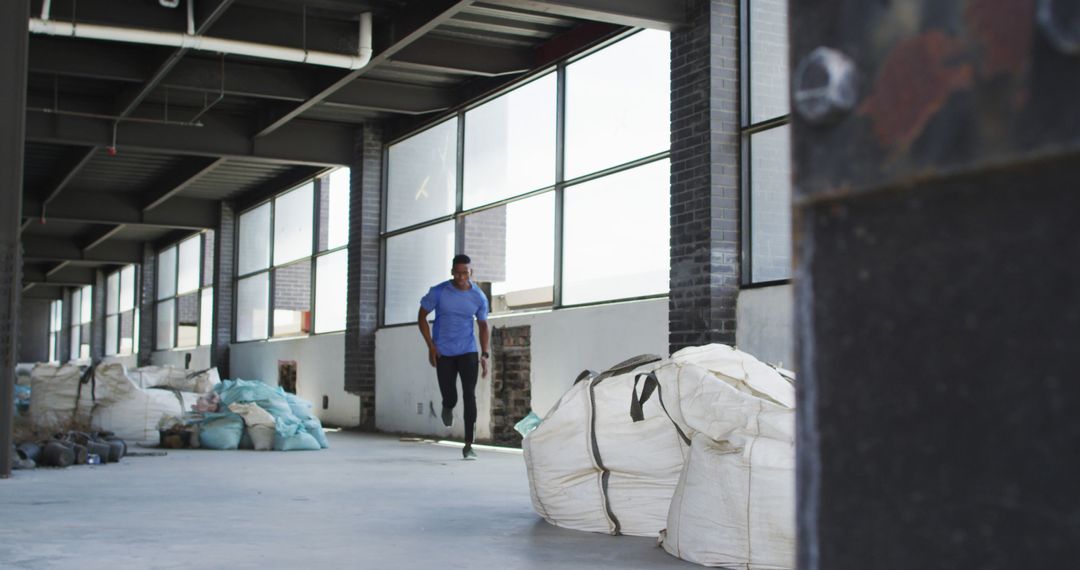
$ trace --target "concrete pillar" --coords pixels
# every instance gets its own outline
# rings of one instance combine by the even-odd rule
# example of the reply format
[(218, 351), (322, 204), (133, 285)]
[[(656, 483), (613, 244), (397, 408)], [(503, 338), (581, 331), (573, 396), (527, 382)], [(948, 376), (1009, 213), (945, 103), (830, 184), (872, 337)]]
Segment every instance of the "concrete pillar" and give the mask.
[(350, 206), (346, 317), (345, 376), (345, 390), (361, 397), (361, 426), (367, 429), (375, 429), (375, 334), (378, 324), (379, 305), (380, 249), (379, 230), (381, 221), (382, 157), (383, 138), (381, 126), (366, 124), (358, 131), (354, 161), (351, 165)]
[(27, 71), (29, 2), (0, 2), (0, 163), (5, 165), (0, 171), (0, 232), (0, 478), (7, 478), (11, 474), (14, 391), (21, 290), (21, 242), (20, 238), (25, 124), (25, 104)]
[(213, 278), (214, 290), (213, 301), (214, 302), (212, 344), (210, 353), (211, 365), (217, 367), (222, 378), (229, 378), (230, 345), (232, 338), (234, 311), (234, 296), (236, 217), (235, 212), (229, 204), (222, 202), (220, 208), (219, 223), (214, 235), (214, 273)]
[(736, 303), (739, 287), (739, 176), (740, 160), (739, 129), (738, 0), (693, 0), (691, 25), (671, 33), (671, 224), (669, 323), (669, 347), (672, 352), (684, 347), (715, 342), (735, 344)]
[(59, 364), (65, 363), (71, 359), (70, 345), (71, 341), (72, 309), (71, 304), (72, 298), (71, 289), (64, 288), (62, 295), (62, 315), (61, 320), (60, 343), (57, 354)]
[[(795, 276), (798, 350), (798, 568), (805, 570), (1070, 568), (1080, 556), (1080, 485), (1077, 356), (1080, 345), (1080, 196), (1075, 185), (1080, 173), (1080, 61), (1073, 45), (1055, 46), (1056, 33), (1076, 38), (1075, 2), (1022, 2), (943, 3), (935, 0), (883, 3), (807, 0), (790, 3), (792, 55), (793, 82), (793, 151), (797, 265)], [(848, 82), (858, 90), (852, 99), (828, 98)], [(1048, 8), (1042, 23), (1036, 17), (1036, 4)]]

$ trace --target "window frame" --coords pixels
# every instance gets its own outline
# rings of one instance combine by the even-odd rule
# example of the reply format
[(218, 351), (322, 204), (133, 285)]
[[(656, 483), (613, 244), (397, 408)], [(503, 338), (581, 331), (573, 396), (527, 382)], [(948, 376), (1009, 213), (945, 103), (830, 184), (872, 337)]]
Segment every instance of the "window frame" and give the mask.
[(791, 121), (790, 107), (788, 113), (753, 122), (751, 109), (753, 98), (751, 79), (752, 53), (751, 37), (752, 31), (751, 4), (756, 0), (740, 0), (739, 14), (740, 70), (740, 193), (741, 200), (740, 217), (741, 226), (740, 237), (740, 288), (747, 289), (788, 284), (792, 283), (792, 275), (784, 279), (753, 281), (753, 235), (752, 212), (753, 208), (752, 187), (753, 178), (751, 137), (756, 134), (789, 125)]
[[(204, 278), (207, 265), (206, 247), (209, 233), (214, 230), (203, 230), (155, 250), (155, 266), (153, 294), (153, 317), (154, 321), (152, 351), (194, 350), (207, 345), (200, 344), (202, 327), (209, 326), (213, 329), (214, 312), (211, 307), (211, 324), (202, 323), (202, 299), (204, 290), (214, 288), (213, 283), (207, 285)], [(180, 245), (194, 239), (198, 239), (199, 266), (198, 270), (197, 289), (183, 292), (179, 292), (179, 283)], [(195, 334), (195, 345), (178, 346), (180, 322), (179, 297), (196, 296), (196, 312), (199, 316)], [(161, 253), (170, 248), (175, 248), (173, 275), (173, 296), (158, 299), (158, 289), (160, 281)], [(158, 344), (158, 320), (159, 306), (170, 301), (173, 305), (172, 346), (162, 348)], [(136, 310), (138, 312), (140, 291), (136, 287)], [(134, 342), (138, 345), (138, 338)], [(138, 352), (137, 347), (134, 353)]]
[[(138, 322), (140, 310), (140, 296), (141, 290), (138, 286), (141, 276), (140, 267), (136, 264), (128, 264), (113, 271), (106, 275), (106, 284), (105, 295), (108, 296), (108, 279), (115, 275), (117, 277), (116, 312), (112, 313), (108, 311), (109, 300), (105, 298), (105, 333), (108, 331), (107, 324), (109, 317), (117, 317), (116, 343), (117, 352), (109, 355), (106, 350), (102, 350), (105, 356), (129, 356), (139, 354), (139, 341), (137, 333), (139, 329)], [(123, 353), (120, 349), (122, 336), (122, 315), (128, 312), (132, 313), (132, 332), (133, 338), (131, 353)], [(132, 308), (127, 310), (122, 310), (120, 301), (123, 296), (123, 271), (132, 267), (132, 282), (134, 301)]]
[[(326, 199), (329, 200), (330, 175), (343, 168), (349, 168), (343, 166), (324, 170), (304, 180), (253, 204), (236, 213), (234, 248), (233, 254), (239, 268), (240, 244), (240, 217), (264, 205), (269, 205), (268, 242), (268, 262), (267, 267), (241, 274), (237, 268), (232, 278), (233, 290), (233, 316), (230, 336), (234, 344), (251, 343), (303, 338), (322, 335), (341, 334), (348, 328), (316, 332), (317, 306), (317, 275), (319, 258), (348, 249), (349, 240), (338, 246), (319, 251), (321, 230), (320, 215), (320, 202), (323, 198), (323, 189), (326, 184)], [(311, 250), (306, 256), (289, 260), (279, 265), (274, 265), (274, 230), (276, 218), (276, 199), (290, 192), (300, 189), (309, 183), (313, 185), (312, 196)], [(309, 282), (310, 330), (297, 334), (274, 336), (274, 311), (276, 270), (305, 262), (309, 264)], [(267, 273), (267, 328), (265, 337), (240, 340), (237, 337), (239, 310), (239, 281)], [(351, 224), (351, 208), (347, 221)], [(351, 172), (350, 168), (350, 192), (351, 196)], [(326, 240), (329, 246), (329, 234)]]
[[(382, 208), (380, 213), (379, 254), (379, 294), (377, 320), (379, 329), (415, 325), (412, 321), (397, 323), (386, 323), (387, 240), (407, 233), (450, 221), (455, 224), (455, 250), (463, 250), (465, 237), (464, 225), (466, 216), (551, 192), (555, 193), (554, 208), (553, 280), (552, 303), (548, 306), (505, 311), (491, 316), (509, 315), (537, 311), (557, 311), (562, 309), (604, 305), (670, 297), (670, 292), (628, 297), (622, 297), (572, 304), (564, 303), (562, 298), (563, 280), (565, 195), (567, 189), (580, 184), (671, 158), (670, 138), (666, 150), (572, 178), (566, 179), (566, 74), (567, 66), (647, 30), (633, 29), (614, 36), (581, 53), (529, 73), (506, 87), (437, 117), (417, 128), (384, 143), (382, 157), (381, 204), (389, 204), (389, 148), (456, 117), (457, 123), (455, 210), (451, 213), (411, 225), (387, 231), (388, 207)], [(556, 73), (555, 138), (554, 184), (521, 193), (469, 209), (463, 208), (464, 192), (464, 149), (467, 112), (544, 77), (550, 73)], [(667, 190), (670, 196), (670, 182)]]

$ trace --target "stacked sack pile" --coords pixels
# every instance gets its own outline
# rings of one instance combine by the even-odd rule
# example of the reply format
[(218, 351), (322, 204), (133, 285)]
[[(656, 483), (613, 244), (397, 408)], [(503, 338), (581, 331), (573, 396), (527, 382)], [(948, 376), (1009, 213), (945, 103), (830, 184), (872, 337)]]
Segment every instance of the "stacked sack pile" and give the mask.
[(622, 364), (602, 374), (584, 373), (523, 442), (534, 509), (552, 524), (577, 530), (658, 537), (665, 550), (680, 558), (705, 565), (767, 570), (793, 569), (795, 560), (794, 395), (793, 378), (730, 346), (712, 345), (683, 349), (667, 359), (641, 358)]
[(200, 447), (211, 449), (248, 449), (285, 451), (326, 449), (328, 445), (321, 423), (311, 410), (311, 404), (293, 394), (285, 392), (280, 386), (274, 387), (260, 381), (226, 380), (214, 386), (212, 392), (200, 400), (195, 408), (202, 413), (197, 436)]

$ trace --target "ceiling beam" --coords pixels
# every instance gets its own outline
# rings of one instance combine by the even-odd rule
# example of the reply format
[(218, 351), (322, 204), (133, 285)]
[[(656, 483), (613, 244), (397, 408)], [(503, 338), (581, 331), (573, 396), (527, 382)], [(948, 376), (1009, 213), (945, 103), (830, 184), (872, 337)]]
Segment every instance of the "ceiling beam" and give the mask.
[(263, 138), (275, 133), (308, 109), (323, 101), (371, 69), (388, 60), (400, 51), (469, 6), (473, 0), (429, 0), (421, 4), (402, 11), (392, 19), (393, 26), (388, 35), (390, 39), (380, 46), (376, 44), (376, 50), (370, 61), (365, 67), (345, 73), (321, 89), (318, 93), (288, 110), (264, 122), (256, 132), (256, 138)]
[(144, 201), (143, 210), (146, 211), (157, 207), (178, 194), (185, 188), (227, 161), (223, 158), (197, 157), (192, 157), (183, 160), (181, 164), (162, 177), (152, 182), (143, 193)]
[[(305, 164), (319, 166), (338, 166), (348, 164), (352, 159), (355, 130), (353, 126), (313, 121), (295, 121), (271, 135), (252, 142), (249, 122), (240, 117), (207, 115), (202, 119), (204, 127), (177, 126), (142, 123), (124, 123), (117, 131), (117, 149), (122, 154), (126, 148), (153, 153), (218, 157), (276, 164)], [(26, 141), (55, 144), (92, 145), (112, 145), (112, 125), (109, 121), (82, 117), (48, 115), (43, 113), (29, 113), (26, 118)]]
[(119, 264), (141, 263), (141, 242), (129, 240), (111, 240), (91, 248), (85, 248), (72, 240), (39, 236), (27, 236), (22, 239), (24, 250), (24, 259), (28, 262), (61, 262), (65, 261), (77, 264), (81, 262)]
[(56, 286), (52, 286), (35, 283), (26, 283), (23, 287), (22, 294), (23, 298), (41, 299), (48, 300), (62, 300), (62, 288)]
[(23, 283), (49, 284), (61, 286), (66, 286), (79, 287), (87, 285), (93, 285), (95, 280), (95, 269), (86, 267), (77, 267), (73, 266), (64, 268), (64, 275), (49, 275), (38, 267), (30, 266), (23, 267)]
[(95, 146), (85, 147), (80, 146), (68, 150), (66, 156), (60, 160), (53, 170), (55, 177), (46, 187), (38, 189), (36, 193), (40, 198), (43, 207), (56, 198), (70, 183), (95, 155), (100, 147)]
[[(226, 61), (224, 83), (221, 77), (221, 62), (190, 55), (177, 64), (169, 75), (160, 83), (160, 87), (178, 91), (193, 91), (215, 97), (222, 92), (226, 96), (300, 103), (317, 94), (316, 85), (327, 82), (325, 71), (299, 68), (273, 67), (235, 61)], [(30, 73), (97, 79), (134, 84), (142, 83), (150, 79), (145, 65), (136, 58), (142, 52), (107, 43), (88, 44), (67, 38), (49, 37), (31, 43)], [(325, 99), (322, 104), (349, 110), (368, 110), (410, 114), (430, 113), (447, 108), (447, 91), (433, 87), (359, 78)], [(67, 108), (66, 96), (62, 96), (59, 107)]]
[[(48, 209), (48, 219), (60, 221), (99, 224), (198, 230), (216, 227), (219, 210), (214, 201), (177, 197), (170, 199), (168, 207), (145, 211), (138, 196), (133, 197), (125, 195), (102, 193), (69, 193), (52, 202)], [(37, 217), (40, 204), (28, 199), (23, 204), (24, 217)]]
[(533, 68), (532, 50), (506, 48), (461, 41), (445, 38), (425, 37), (417, 40), (402, 49), (393, 57), (388, 60), (396, 66), (458, 74), (489, 77), (524, 73)]
[(681, 0), (484, 0), (490, 4), (528, 10), (563, 17), (580, 19), (624, 26), (638, 27), (671, 31), (687, 25), (688, 19), (687, 3)]
[[(116, 104), (117, 113), (121, 116), (127, 116), (134, 112), (138, 107), (160, 83), (187, 52), (190, 48), (177, 48), (157, 66), (156, 70), (149, 79), (144, 82), (141, 88)], [(204, 11), (201, 18), (197, 18), (194, 32), (196, 36), (203, 35), (225, 12), (233, 2), (233, 0), (212, 0), (200, 8)]]

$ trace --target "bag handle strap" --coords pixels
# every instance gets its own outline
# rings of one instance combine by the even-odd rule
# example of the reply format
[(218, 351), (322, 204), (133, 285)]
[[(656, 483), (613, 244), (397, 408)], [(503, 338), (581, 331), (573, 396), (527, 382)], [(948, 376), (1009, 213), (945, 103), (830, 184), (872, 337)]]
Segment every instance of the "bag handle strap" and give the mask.
[[(661, 387), (654, 371), (647, 373), (642, 373), (635, 376), (630, 413), (633, 422), (644, 421), (643, 406), (651, 397), (654, 392), (657, 394), (659, 402), (665, 414), (676, 430), (681, 439), (687, 446), (691, 446), (691, 440), (680, 427), (672, 418), (664, 403)], [(642, 377), (646, 377), (639, 397), (638, 390), (638, 384)]]

